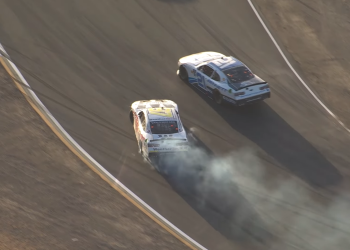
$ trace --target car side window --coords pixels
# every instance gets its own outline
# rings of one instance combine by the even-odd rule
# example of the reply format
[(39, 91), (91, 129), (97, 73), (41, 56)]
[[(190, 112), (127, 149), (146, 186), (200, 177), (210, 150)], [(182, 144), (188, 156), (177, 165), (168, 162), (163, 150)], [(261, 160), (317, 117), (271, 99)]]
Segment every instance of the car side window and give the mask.
[(144, 114), (144, 112), (140, 112), (139, 116), (140, 118), (141, 124), (144, 131), (146, 131), (146, 120)]
[(203, 72), (203, 69), (204, 65), (203, 65), (199, 67), (198, 66), (197, 70)]
[(142, 123), (143, 130), (146, 131), (146, 120), (144, 118), (144, 121)]
[(209, 77), (211, 77), (211, 76), (214, 71), (212, 68), (206, 65), (204, 65), (203, 69), (203, 73)]
[(220, 81), (220, 77), (218, 73), (216, 72), (215, 71), (212, 77), (212, 79), (216, 81)]

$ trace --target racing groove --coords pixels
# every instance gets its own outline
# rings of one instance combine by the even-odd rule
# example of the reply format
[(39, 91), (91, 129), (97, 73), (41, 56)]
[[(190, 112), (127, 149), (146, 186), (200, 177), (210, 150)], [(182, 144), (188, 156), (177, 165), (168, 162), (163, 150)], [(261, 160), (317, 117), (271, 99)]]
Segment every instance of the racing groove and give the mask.
[[(271, 245), (275, 247), (311, 249), (322, 245), (321, 234), (310, 229), (321, 228), (325, 232), (342, 237), (350, 230), (346, 223), (340, 223), (330, 206), (339, 204), (337, 187), (348, 180), (339, 169), (350, 162), (346, 155), (350, 142), (343, 131), (311, 97), (287, 67), (245, 0), (194, 1), (119, 1), (105, 0), (47, 1), (1, 0), (0, 4), (1, 32), (2, 43), (40, 98), (66, 130), (104, 167), (161, 214), (208, 249), (266, 249)], [(260, 76), (269, 82), (272, 90), (272, 98), (260, 104), (241, 108), (219, 107), (179, 80), (176, 74), (177, 60), (182, 56), (206, 50), (217, 51), (238, 57)], [(138, 155), (135, 137), (128, 118), (130, 104), (134, 101), (153, 98), (168, 98), (178, 103), (184, 125), (198, 137), (198, 146), (190, 159), (175, 159), (166, 163), (161, 176), (152, 170)], [(321, 188), (335, 191), (332, 200)]]

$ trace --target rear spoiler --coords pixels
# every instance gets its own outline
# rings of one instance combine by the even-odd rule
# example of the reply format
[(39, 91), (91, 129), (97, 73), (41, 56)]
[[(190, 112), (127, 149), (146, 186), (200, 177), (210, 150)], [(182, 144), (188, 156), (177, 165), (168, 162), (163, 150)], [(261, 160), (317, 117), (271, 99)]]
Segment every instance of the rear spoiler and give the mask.
[(238, 90), (245, 89), (245, 88), (257, 85), (263, 84), (267, 84), (268, 83), (264, 81), (264, 82), (255, 83), (248, 85), (245, 86), (238, 89)]
[(172, 138), (161, 138), (157, 139), (148, 141), (151, 142), (163, 140), (167, 140), (180, 141), (187, 141), (187, 139)]

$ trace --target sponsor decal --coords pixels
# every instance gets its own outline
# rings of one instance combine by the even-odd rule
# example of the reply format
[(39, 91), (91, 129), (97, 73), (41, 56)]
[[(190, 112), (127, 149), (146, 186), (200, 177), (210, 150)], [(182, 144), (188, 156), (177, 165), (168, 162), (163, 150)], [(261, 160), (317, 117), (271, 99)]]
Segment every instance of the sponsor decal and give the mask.
[(173, 137), (173, 135), (156, 135), (159, 137)]
[(197, 72), (197, 80), (198, 84), (201, 88), (205, 88), (203, 82), (204, 84), (204, 78), (201, 73)]
[(262, 99), (261, 98), (261, 96), (259, 96), (259, 97), (247, 100), (247, 102), (251, 102), (254, 101)]
[(172, 114), (170, 109), (155, 108), (152, 108), (148, 109), (148, 110), (151, 115), (154, 115), (166, 117), (172, 117)]
[(183, 147), (173, 148), (164, 147), (162, 148), (153, 148), (153, 151), (149, 151), (151, 152), (164, 151), (177, 151), (189, 149), (187, 147)]
[(227, 92), (227, 90), (216, 83), (214, 81), (210, 80), (209, 79), (208, 83), (213, 85), (218, 89), (224, 92)]

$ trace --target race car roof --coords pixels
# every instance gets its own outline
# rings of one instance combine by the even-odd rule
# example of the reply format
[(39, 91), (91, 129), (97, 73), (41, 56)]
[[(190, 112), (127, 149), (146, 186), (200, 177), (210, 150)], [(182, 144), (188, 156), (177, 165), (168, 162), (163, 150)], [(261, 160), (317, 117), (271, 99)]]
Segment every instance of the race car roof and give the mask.
[(177, 117), (175, 113), (175, 109), (173, 108), (148, 108), (147, 111), (148, 117), (150, 121), (165, 121), (163, 120), (172, 121), (177, 121)]
[(209, 63), (222, 70), (223, 70), (235, 67), (241, 66), (245, 65), (242, 62), (235, 58), (231, 56), (229, 57), (223, 57), (219, 59), (214, 60), (211, 62)]

